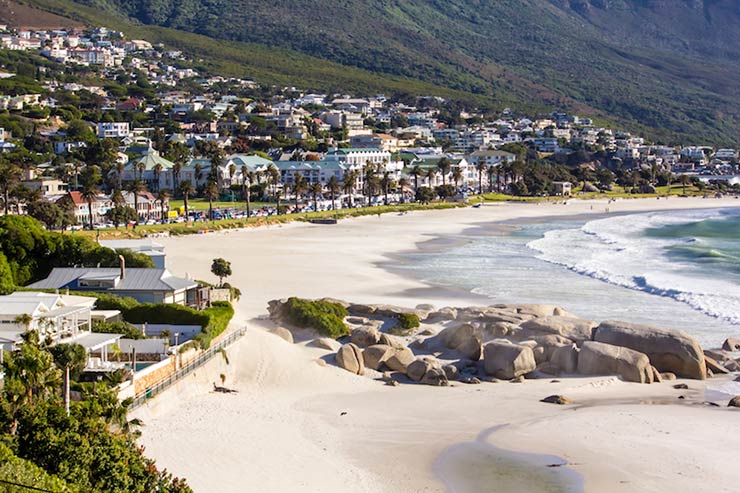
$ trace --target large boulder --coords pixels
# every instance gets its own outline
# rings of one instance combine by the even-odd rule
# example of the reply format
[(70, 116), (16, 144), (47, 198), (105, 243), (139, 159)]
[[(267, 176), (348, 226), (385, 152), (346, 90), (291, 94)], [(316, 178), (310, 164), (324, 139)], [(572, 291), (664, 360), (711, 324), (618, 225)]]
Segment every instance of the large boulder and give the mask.
[(293, 335), (291, 331), (283, 327), (277, 327), (269, 331), (273, 334), (281, 338), (290, 344), (294, 343)]
[(402, 349), (395, 349), (395, 353), (386, 359), (384, 363), (389, 368), (394, 371), (405, 373), (409, 364), (414, 361), (415, 357), (412, 351), (408, 348), (404, 348)]
[(420, 383), (427, 385), (436, 386), (447, 386), (449, 383), (447, 376), (445, 372), (442, 368), (432, 368), (421, 379)]
[(359, 375), (364, 375), (364, 358), (361, 349), (355, 344), (350, 343), (342, 346), (337, 353), (335, 358), (338, 366), (352, 373)]
[(595, 331), (593, 341), (629, 348), (647, 355), (652, 365), (656, 367), (660, 372), (672, 372), (682, 378), (705, 379), (707, 375), (706, 366), (703, 352), (698, 342), (690, 335), (682, 331), (657, 328), (643, 325), (614, 321), (607, 321), (600, 324)]
[(554, 352), (557, 348), (564, 346), (572, 346), (573, 341), (559, 335), (551, 335), (537, 336), (532, 338), (537, 344), (539, 346), (543, 348), (545, 352), (545, 357), (548, 361), (551, 359)]
[(394, 349), (387, 345), (378, 344), (380, 345), (373, 345), (366, 348), (363, 352), (364, 364), (366, 368), (378, 370), (389, 357), (395, 353)]
[(375, 327), (358, 327), (351, 331), (351, 342), (361, 348), (365, 348), (379, 343), (380, 339), (380, 333)]
[(578, 358), (578, 373), (585, 375), (617, 375), (627, 382), (648, 383), (653, 383), (653, 370), (648, 357), (644, 354), (631, 349), (599, 342), (587, 341), (582, 346)]
[(311, 340), (306, 346), (318, 348), (334, 352), (338, 351), (342, 344), (336, 340), (329, 338), (324, 337)]
[(550, 361), (552, 363), (563, 373), (570, 374), (576, 373), (578, 369), (578, 365), (579, 351), (575, 344), (571, 344), (570, 346), (561, 346), (556, 348), (553, 352)]
[(446, 348), (458, 351), (464, 358), (476, 361), (480, 359), (481, 354), (482, 334), (481, 329), (469, 324), (464, 324), (457, 327), (451, 327), (444, 330), (438, 336)]
[(592, 333), (597, 324), (591, 321), (569, 316), (550, 315), (536, 318), (527, 321), (521, 324), (522, 335), (526, 337), (533, 337), (549, 335), (554, 335), (562, 337), (578, 343), (592, 339)]
[(521, 315), (527, 315), (538, 318), (541, 317), (554, 316), (558, 316), (563, 314), (567, 314), (567, 312), (561, 308), (554, 305), (536, 304), (523, 304), (521, 305), (514, 305), (517, 313)]
[(406, 373), (409, 378), (414, 381), (421, 381), (428, 372), (433, 369), (441, 369), (441, 364), (435, 357), (423, 357), (414, 360), (407, 366)]
[(726, 350), (727, 351), (736, 352), (740, 351), (740, 338), (727, 338), (722, 347), (722, 349)]
[(435, 323), (454, 320), (457, 318), (457, 309), (449, 307), (446, 307), (439, 310), (428, 313), (424, 320), (425, 323)]
[(394, 348), (401, 349), (406, 346), (403, 340), (396, 336), (384, 333), (380, 333), (379, 344), (382, 344), (390, 346)]
[(510, 343), (506, 341), (494, 341), (484, 345), (484, 368), (486, 373), (501, 379), (511, 379), (531, 372), (536, 369), (536, 364), (534, 355), (530, 347)]

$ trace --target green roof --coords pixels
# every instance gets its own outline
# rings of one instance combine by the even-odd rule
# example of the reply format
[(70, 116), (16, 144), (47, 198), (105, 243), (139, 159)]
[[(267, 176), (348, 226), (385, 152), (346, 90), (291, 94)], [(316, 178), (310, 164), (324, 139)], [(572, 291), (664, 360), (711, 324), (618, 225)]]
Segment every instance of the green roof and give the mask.
[(161, 165), (162, 169), (165, 170), (171, 169), (174, 165), (174, 163), (160, 156), (158, 152), (152, 149), (149, 149), (143, 153), (141, 157), (129, 162), (127, 166), (138, 166), (143, 163), (145, 167), (145, 170), (153, 170), (157, 165)]

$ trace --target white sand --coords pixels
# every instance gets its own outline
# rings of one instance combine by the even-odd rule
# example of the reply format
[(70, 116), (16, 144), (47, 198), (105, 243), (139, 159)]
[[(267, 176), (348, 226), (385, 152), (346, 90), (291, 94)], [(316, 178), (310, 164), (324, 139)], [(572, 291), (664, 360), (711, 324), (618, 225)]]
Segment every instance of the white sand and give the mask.
[[(416, 243), (444, 234), (458, 232), (481, 222), (560, 215), (620, 212), (686, 208), (740, 206), (739, 199), (675, 199), (665, 200), (633, 200), (616, 202), (572, 202), (568, 205), (500, 204), (480, 208), (368, 217), (344, 221), (334, 227), (299, 224), (163, 240), (172, 271), (210, 280), (210, 260), (221, 256), (231, 261), (235, 275), (229, 280), (245, 293), (237, 306), (237, 325), (250, 321), (248, 335), (228, 351), (231, 365), (219, 359), (136, 413), (146, 421), (141, 442), (160, 464), (178, 475), (186, 476), (196, 491), (242, 492), (343, 491), (391, 492), (446, 491), (433, 468), (434, 463), (450, 445), (472, 441), (485, 429), (506, 424), (489, 438), (496, 446), (511, 450), (552, 454), (566, 459), (585, 479), (587, 491), (735, 491), (740, 479), (735, 457), (740, 447), (740, 414), (732, 410), (673, 404), (682, 392), (692, 401), (703, 401), (703, 382), (688, 382), (693, 391), (677, 391), (668, 383), (648, 386), (620, 382), (611, 378), (488, 384), (439, 388), (408, 385), (394, 388), (317, 362), (326, 352), (289, 344), (261, 329), (256, 317), (265, 316), (267, 300), (291, 296), (314, 297), (330, 296), (365, 303), (463, 305), (480, 303), (479, 299), (452, 296), (386, 271), (377, 264), (388, 259), (387, 254), (412, 249)], [(562, 407), (537, 402), (554, 393), (565, 394), (583, 406)], [(226, 385), (239, 389), (237, 396), (207, 392), (222, 372), (227, 375)], [(655, 401), (662, 405), (636, 405), (638, 400)]]

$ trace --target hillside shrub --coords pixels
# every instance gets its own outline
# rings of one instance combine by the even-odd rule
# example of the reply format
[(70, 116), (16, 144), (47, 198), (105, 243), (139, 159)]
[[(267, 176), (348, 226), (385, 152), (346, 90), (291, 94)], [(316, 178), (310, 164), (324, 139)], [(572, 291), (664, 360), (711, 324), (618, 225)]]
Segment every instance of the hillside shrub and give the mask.
[(349, 334), (349, 330), (342, 320), (349, 315), (345, 307), (340, 304), (321, 300), (310, 301), (293, 297), (286, 302), (285, 309), (285, 315), (290, 323), (303, 328), (311, 328), (316, 330), (322, 335), (336, 339)]
[(234, 310), (231, 304), (227, 302), (214, 302), (211, 307), (201, 312), (209, 318), (208, 324), (204, 326), (203, 331), (199, 334), (197, 334), (195, 338), (203, 349), (208, 348), (213, 339), (225, 331), (234, 315)]
[(145, 337), (142, 332), (142, 330), (127, 322), (123, 321), (119, 322), (93, 322), (91, 329), (92, 332), (103, 333), (122, 334), (127, 339), (142, 339)]
[(414, 313), (400, 313), (397, 318), (399, 322), (399, 326), (404, 330), (409, 331), (416, 328), (420, 327), (420, 320), (418, 316)]
[(116, 251), (100, 246), (90, 238), (78, 235), (51, 232), (44, 229), (40, 222), (28, 216), (9, 215), (0, 217), (0, 250), (5, 256), (12, 275), (13, 285), (22, 286), (46, 278), (54, 267), (88, 266), (115, 267), (119, 265), (119, 255), (123, 255), (128, 267), (153, 267), (152, 259), (142, 254), (126, 250)]

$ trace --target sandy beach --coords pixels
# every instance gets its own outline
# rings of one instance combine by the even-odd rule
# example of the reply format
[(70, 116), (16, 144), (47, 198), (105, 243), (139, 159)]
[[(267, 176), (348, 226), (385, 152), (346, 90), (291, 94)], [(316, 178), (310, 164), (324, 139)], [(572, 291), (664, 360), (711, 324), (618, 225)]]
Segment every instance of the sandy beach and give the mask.
[[(418, 244), (486, 223), (547, 217), (699, 208), (740, 207), (738, 199), (675, 198), (616, 201), (571, 201), (567, 204), (491, 204), (484, 207), (357, 218), (328, 227), (300, 223), (159, 240), (166, 247), (168, 267), (175, 273), (213, 281), (209, 268), (213, 257), (230, 259), (234, 274), (228, 281), (242, 289), (233, 326), (248, 326), (247, 336), (228, 350), (228, 363), (220, 358), (135, 412), (145, 423), (141, 440), (148, 454), (173, 473), (186, 477), (196, 492), (306, 492), (580, 491), (577, 482), (553, 485), (535, 475), (515, 489), (508, 488), (504, 468), (492, 466), (485, 452), (497, 456), (495, 449), (558, 457), (581, 479), (586, 491), (608, 492), (647, 491), (736, 491), (740, 478), (735, 455), (740, 446), (737, 411), (704, 405), (706, 382), (686, 381), (690, 390), (675, 390), (672, 382), (649, 385), (626, 383), (612, 377), (528, 381), (522, 384), (497, 383), (441, 388), (416, 385), (393, 387), (325, 364), (326, 351), (289, 343), (266, 331), (271, 325), (266, 319), (268, 300), (293, 296), (309, 298), (331, 297), (363, 303), (385, 303), (411, 307), (426, 302), (440, 307), (491, 304), (497, 300), (435, 288), (382, 267), (393, 254), (413, 249)], [(567, 394), (577, 405), (562, 407), (538, 402), (549, 394)], [(238, 394), (226, 395), (209, 392), (222, 373)], [(520, 470), (512, 467), (510, 476), (524, 480)]]

